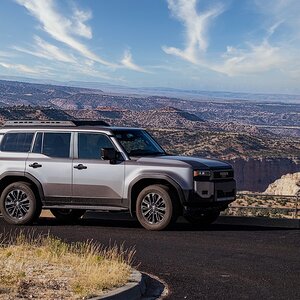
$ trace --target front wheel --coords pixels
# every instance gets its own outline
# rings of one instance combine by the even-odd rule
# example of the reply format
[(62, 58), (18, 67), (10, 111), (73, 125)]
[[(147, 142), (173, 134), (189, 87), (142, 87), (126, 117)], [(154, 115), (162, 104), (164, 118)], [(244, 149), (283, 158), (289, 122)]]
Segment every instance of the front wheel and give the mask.
[(195, 215), (185, 216), (185, 219), (195, 226), (203, 226), (208, 225), (216, 221), (220, 214), (220, 211), (210, 211), (212, 212), (207, 212), (197, 215)]
[(30, 184), (23, 182), (15, 182), (7, 186), (3, 191), (1, 195), (0, 202), (0, 210), (2, 213), (3, 217), (8, 223), (16, 225), (23, 225), (32, 223), (38, 216), (38, 212), (40, 212), (40, 205), (37, 200), (35, 195), (31, 188)]
[(84, 215), (85, 211), (86, 210), (74, 209), (56, 209), (52, 208), (54, 209), (50, 209), (51, 212), (59, 221), (68, 223), (77, 221), (79, 219)]
[(169, 189), (167, 186), (159, 185), (152, 185), (146, 187), (142, 190), (138, 196), (136, 204), (136, 215), (141, 225), (145, 228), (149, 230), (156, 230), (156, 231), (165, 229), (165, 228), (176, 220), (176, 211), (175, 206), (171, 198)]

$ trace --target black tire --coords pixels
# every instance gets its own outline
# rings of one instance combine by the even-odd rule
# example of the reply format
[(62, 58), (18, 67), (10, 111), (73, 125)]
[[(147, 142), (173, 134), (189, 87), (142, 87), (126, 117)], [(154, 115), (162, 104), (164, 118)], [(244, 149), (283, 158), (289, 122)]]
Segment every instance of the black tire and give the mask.
[(144, 188), (140, 193), (137, 198), (136, 207), (136, 215), (138, 220), (142, 226), (148, 230), (156, 231), (165, 229), (173, 223), (177, 218), (177, 211), (176, 206), (173, 202), (171, 198), (170, 190), (167, 186), (159, 185), (151, 185)]
[(37, 201), (36, 211), (34, 216), (33, 221), (34, 222), (38, 221), (39, 218), (41, 214), (42, 210), (42, 205), (40, 201)]
[(216, 221), (220, 214), (220, 211), (210, 211), (212, 212), (201, 213), (203, 214), (195, 215), (185, 216), (185, 219), (195, 226), (204, 226), (212, 224), (215, 220)]
[(52, 208), (54, 209), (50, 209), (51, 213), (61, 222), (70, 223), (75, 222), (83, 216), (86, 211), (85, 210), (77, 209), (56, 209)]
[(8, 185), (3, 191), (0, 198), (0, 209), (2, 213), (3, 217), (8, 223), (16, 225), (23, 225), (30, 224), (34, 221), (37, 216), (39, 209), (40, 204), (31, 188), (30, 184), (26, 182), (15, 182)]

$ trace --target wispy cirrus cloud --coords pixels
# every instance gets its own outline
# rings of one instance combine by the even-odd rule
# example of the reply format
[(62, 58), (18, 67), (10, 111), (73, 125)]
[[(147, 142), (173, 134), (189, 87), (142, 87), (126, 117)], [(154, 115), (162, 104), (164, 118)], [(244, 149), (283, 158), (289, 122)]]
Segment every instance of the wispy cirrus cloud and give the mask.
[(0, 57), (5, 58), (10, 58), (16, 56), (12, 53), (7, 51), (0, 51)]
[(76, 36), (83, 37), (89, 39), (92, 37), (91, 28), (84, 23), (91, 17), (91, 13), (82, 11), (77, 9), (72, 17), (68, 18), (59, 13), (54, 4), (54, 0), (16, 0), (16, 2), (25, 7), (29, 12), (33, 16), (41, 23), (43, 30), (56, 40), (65, 44), (85, 57), (95, 61), (106, 66), (114, 66), (116, 65), (105, 60), (90, 50), (89, 50), (87, 46), (77, 39)]
[(13, 49), (18, 51), (38, 57), (43, 58), (50, 60), (52, 60), (69, 63), (75, 63), (76, 61), (75, 57), (73, 55), (69, 55), (63, 52), (61, 49), (54, 45), (49, 43), (37, 36), (34, 37), (35, 43), (35, 45), (33, 50), (27, 49), (22, 47), (14, 46)]
[(0, 67), (11, 70), (15, 70), (20, 72), (29, 74), (34, 75), (40, 74), (40, 73), (44, 71), (40, 68), (34, 67), (30, 67), (23, 64), (13, 64), (5, 62), (0, 62)]
[[(93, 36), (91, 27), (86, 24), (92, 17), (92, 11), (84, 11), (73, 5), (73, 14), (68, 17), (61, 13), (55, 5), (56, 4), (55, 0), (14, 0), (19, 4), (25, 7), (31, 15), (37, 19), (40, 23), (43, 31), (50, 35), (53, 39), (66, 45), (79, 54), (86, 58), (87, 61), (93, 61), (112, 69), (125, 68), (139, 72), (146, 72), (146, 70), (134, 63), (130, 52), (126, 51), (121, 63), (114, 63), (103, 58), (88, 48), (79, 38), (91, 39)], [(15, 47), (17, 50), (25, 52), (29, 54), (49, 59), (55, 59), (66, 62), (74, 62), (74, 56), (68, 55), (64, 53), (57, 47), (36, 37), (35, 39), (36, 45), (38, 49), (33, 50)]]
[(121, 64), (125, 67), (132, 70), (140, 72), (149, 73), (151, 73), (150, 72), (139, 66), (134, 63), (133, 61), (131, 52), (128, 50), (126, 50), (124, 54), (122, 61), (121, 59)]
[[(232, 76), (241, 74), (258, 73), (264, 72), (272, 70), (277, 70), (293, 77), (300, 73), (300, 65), (298, 62), (298, 54), (300, 50), (300, 34), (299, 30), (300, 22), (299, 16), (300, 8), (300, 1), (296, 0), (266, 0), (262, 1), (256, 0), (254, 1), (257, 11), (264, 16), (263, 21), (260, 25), (265, 31), (265, 36), (261, 37), (261, 41), (255, 44), (246, 42), (247, 48), (241, 49), (233, 49), (233, 51), (228, 51), (231, 47), (227, 47), (227, 52), (223, 55), (224, 61), (223, 65), (215, 66), (217, 70)], [(277, 33), (283, 28), (285, 29), (285, 34), (277, 37)]]
[(231, 47), (227, 47), (227, 52), (223, 56), (224, 62), (219, 64), (212, 64), (208, 63), (207, 67), (213, 70), (232, 76), (243, 75), (248, 74), (252, 74), (269, 71), (271, 69), (282, 65), (286, 62), (280, 51), (280, 48), (278, 47), (271, 46), (268, 41), (264, 41), (264, 42), (258, 45), (249, 45), (249, 49), (238, 49)]
[(275, 43), (270, 41), (277, 31), (282, 26), (287, 22), (293, 24), (294, 28), (299, 28), (300, 23), (298, 15), (294, 11), (293, 7), (300, 7), (300, 2), (297, 0), (275, 0), (255, 1), (258, 10), (266, 15), (264, 24), (265, 28), (265, 35), (255, 42), (243, 40), (237, 48), (233, 45), (228, 45), (225, 52), (215, 53), (213, 57), (208, 53), (208, 29), (210, 24), (220, 15), (224, 12), (224, 6), (220, 4), (202, 12), (198, 12), (197, 8), (197, 4), (205, 2), (202, 0), (167, 0), (170, 11), (184, 26), (185, 41), (185, 47), (183, 50), (173, 47), (163, 47), (164, 52), (181, 58), (200, 68), (206, 68), (212, 70), (231, 76), (263, 73), (275, 69), (284, 70), (289, 62), (295, 59), (291, 56), (292, 50), (288, 48), (286, 41), (282, 41)]
[(87, 11), (79, 10), (76, 6), (74, 9), (74, 14), (72, 18), (72, 31), (78, 35), (83, 37), (86, 38), (91, 39), (92, 37), (92, 32), (91, 27), (86, 25), (85, 22), (86, 22), (92, 18), (92, 13), (91, 11)]
[[(266, 24), (275, 24), (269, 28), (276, 30), (271, 31), (271, 35), (268, 35), (267, 38), (272, 35), (276, 36), (276, 31), (282, 29), (281, 35), (276, 42), (281, 51), (281, 55), (284, 59), (285, 63), (280, 66), (282, 71), (291, 78), (300, 80), (300, 64), (299, 60), (300, 46), (300, 20), (299, 16), (300, 8), (300, 0), (265, 0), (263, 1), (255, 0), (256, 8), (263, 16)], [(282, 34), (283, 30), (285, 34)]]
[(224, 11), (224, 7), (222, 5), (218, 5), (212, 8), (201, 13), (197, 12), (197, 0), (167, 0), (169, 9), (174, 17), (180, 21), (183, 25), (185, 29), (185, 47), (183, 50), (178, 48), (173, 47), (169, 47), (163, 46), (163, 50), (168, 54), (174, 55), (186, 60), (197, 65), (201, 59), (201, 54), (205, 52), (208, 46), (208, 42), (207, 31), (210, 24), (214, 19)]
[(291, 34), (295, 34), (296, 32), (298, 39), (300, 36), (299, 28), (300, 24), (299, 12), (300, 10), (300, 1), (296, 0), (265, 0), (263, 1), (259, 0), (255, 0), (254, 2), (257, 8), (260, 13), (264, 14), (267, 22), (273, 22), (280, 21), (291, 28)]

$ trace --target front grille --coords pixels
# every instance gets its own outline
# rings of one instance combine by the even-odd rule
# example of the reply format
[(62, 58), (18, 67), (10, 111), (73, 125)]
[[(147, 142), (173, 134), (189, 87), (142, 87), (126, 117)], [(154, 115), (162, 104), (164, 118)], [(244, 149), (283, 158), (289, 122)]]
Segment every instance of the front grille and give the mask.
[(224, 179), (233, 178), (234, 176), (234, 172), (231, 168), (230, 170), (223, 170), (213, 171), (213, 179)]

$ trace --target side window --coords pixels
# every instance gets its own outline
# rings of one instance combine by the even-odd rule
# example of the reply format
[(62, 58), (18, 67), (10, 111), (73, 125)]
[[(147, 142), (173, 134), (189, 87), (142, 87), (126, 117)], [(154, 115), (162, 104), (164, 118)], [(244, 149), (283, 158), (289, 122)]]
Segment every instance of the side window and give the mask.
[(112, 143), (108, 137), (103, 134), (85, 133), (78, 133), (78, 157), (81, 159), (100, 159), (101, 157), (101, 148), (114, 148), (113, 144)]
[(31, 147), (31, 144), (33, 139), (34, 133), (30, 133), (26, 132), (28, 133), (6, 133), (3, 138), (1, 144), (1, 151), (14, 152), (29, 152)]
[[(43, 137), (42, 153), (50, 157), (69, 158), (70, 154), (70, 145), (71, 133), (45, 133), (44, 132)], [(38, 144), (37, 146), (37, 151), (38, 149)]]

